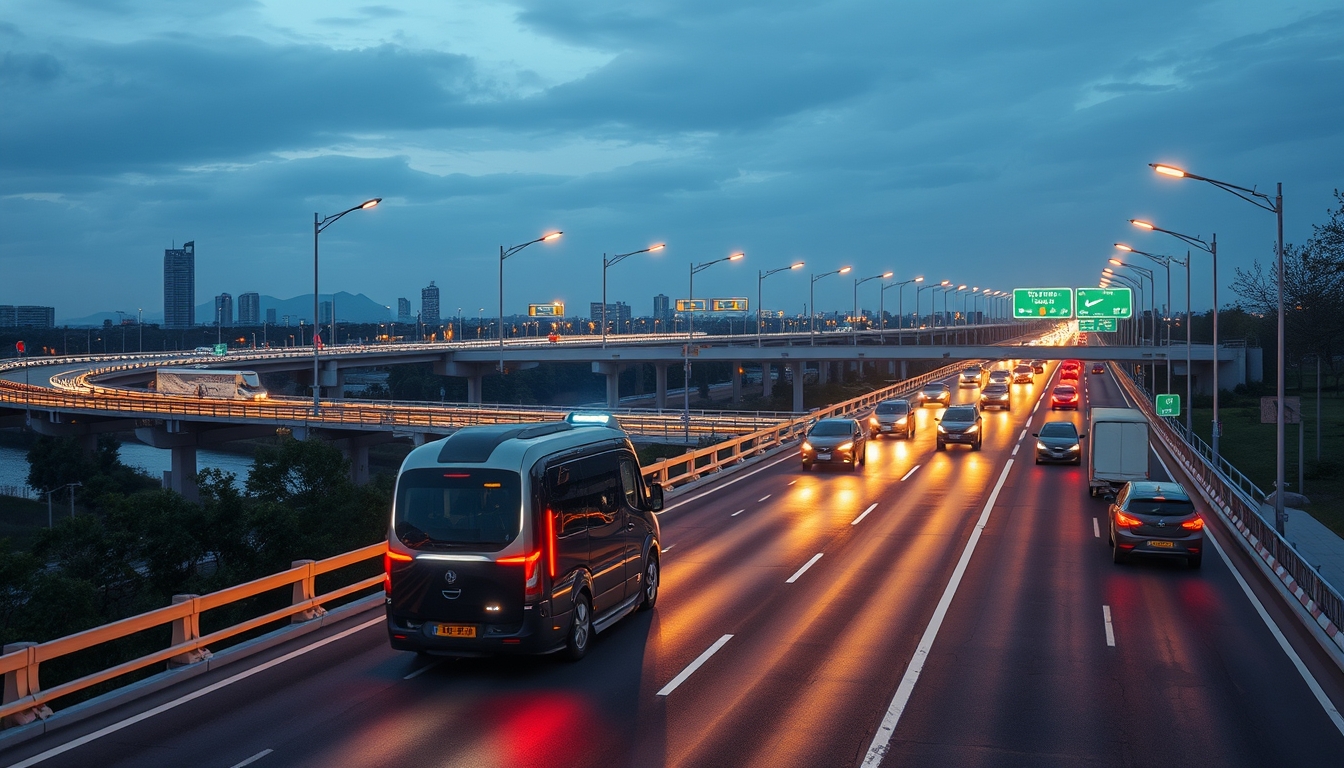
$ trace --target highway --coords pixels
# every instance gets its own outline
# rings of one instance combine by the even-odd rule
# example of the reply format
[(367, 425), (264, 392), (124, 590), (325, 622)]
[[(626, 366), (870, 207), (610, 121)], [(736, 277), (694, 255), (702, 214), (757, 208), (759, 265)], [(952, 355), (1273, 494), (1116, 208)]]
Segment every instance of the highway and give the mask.
[[(1089, 498), (1084, 467), (1033, 465), (1031, 433), (1048, 419), (1084, 419), (1037, 405), (1054, 375), (1054, 365), (1032, 385), (1014, 385), (1011, 413), (986, 412), (984, 449), (934, 452), (936, 409), (921, 409), (914, 441), (872, 441), (863, 470), (803, 472), (790, 452), (671, 497), (662, 517), (664, 568), (659, 607), (617, 623), (577, 665), (544, 659), (429, 660), (389, 650), (380, 611), (369, 613), (0, 753), (2, 764), (58, 766), (605, 766), (1106, 765), (1329, 765), (1344, 754), (1344, 726), (1323, 705), (1344, 703), (1344, 674), (1327, 659), (1250, 567), (1245, 582), (1213, 551), (1198, 572), (1164, 561), (1113, 565), (1106, 542), (1104, 501)], [(1091, 405), (1125, 405), (1122, 392), (1109, 374), (1083, 376)], [(1242, 557), (1219, 524), (1210, 526), (1228, 558)], [(1163, 479), (1171, 458), (1151, 453), (1150, 475)], [(954, 402), (974, 402), (979, 390), (954, 388)]]

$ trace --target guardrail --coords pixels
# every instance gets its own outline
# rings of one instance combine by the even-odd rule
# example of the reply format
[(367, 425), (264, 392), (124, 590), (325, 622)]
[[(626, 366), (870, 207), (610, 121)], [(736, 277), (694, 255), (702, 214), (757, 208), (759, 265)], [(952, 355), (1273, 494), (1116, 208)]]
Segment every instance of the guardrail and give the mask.
[(1288, 541), (1258, 514), (1266, 495), (1238, 471), (1234, 477), (1224, 472), (1223, 467), (1232, 467), (1223, 460), (1216, 465), (1197, 445), (1186, 440), (1188, 433), (1181, 424), (1156, 415), (1153, 398), (1124, 370), (1116, 379), (1129, 391), (1168, 450), (1199, 485), (1220, 516), (1237, 533), (1252, 555), (1260, 557), (1338, 648), (1344, 651), (1344, 596), (1301, 557)]
[[(290, 619), (294, 624), (312, 620), (326, 613), (322, 605), (382, 584), (383, 574), (362, 579), (316, 596), (315, 577), (383, 556), (387, 545), (383, 542), (319, 561), (297, 560), (289, 570), (204, 595), (175, 595), (172, 605), (44, 643), (17, 643), (6, 645), (0, 658), (0, 671), (4, 676), (4, 696), (0, 716), (6, 726), (21, 725), (53, 714), (47, 703), (160, 662), (173, 666), (194, 663), (210, 656), (209, 646), (274, 622)], [(43, 690), (39, 683), (41, 664), (105, 643), (114, 641), (171, 624), (171, 645), (154, 652)], [(200, 634), (201, 615), (271, 591), (292, 586), (291, 605), (205, 635)]]

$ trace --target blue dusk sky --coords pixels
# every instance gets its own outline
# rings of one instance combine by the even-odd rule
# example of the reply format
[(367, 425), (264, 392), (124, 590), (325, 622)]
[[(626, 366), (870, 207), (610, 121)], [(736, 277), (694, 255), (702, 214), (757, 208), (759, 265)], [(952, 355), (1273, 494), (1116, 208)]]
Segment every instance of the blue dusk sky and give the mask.
[[(1093, 285), (1118, 239), (1155, 252), (1185, 252), (1177, 241), (1127, 225), (1132, 216), (1219, 240), (1225, 301), (1237, 267), (1273, 257), (1274, 217), (1206, 184), (1156, 177), (1146, 164), (1158, 160), (1266, 192), (1285, 184), (1287, 240), (1302, 242), (1344, 185), (1344, 9), (1337, 0), (1266, 2), (998, 2), (642, 0), (442, 0), (381, 4), (335, 0), (0, 0), (0, 303), (56, 305), (59, 319), (119, 308), (161, 313), (163, 249), (195, 240), (198, 301), (222, 291), (292, 296), (311, 291), (312, 220), (379, 195), (385, 204), (347, 216), (322, 235), (323, 289), (365, 294), (388, 305), (436, 280), (445, 314), (496, 307), (498, 249), (563, 228), (559, 242), (531, 246), (506, 263), (506, 311), (558, 298), (579, 314), (600, 297), (601, 256), (667, 241), (660, 255), (632, 257), (610, 272), (610, 296), (648, 315), (654, 293), (685, 296), (688, 264), (745, 250), (747, 258), (697, 275), (696, 295), (755, 297), (757, 272), (805, 259), (807, 269), (767, 280), (765, 307), (799, 314), (808, 300), (808, 272), (854, 265), (854, 273), (817, 283), (818, 310), (849, 307), (854, 278), (885, 272), (991, 287)], [(1210, 304), (1208, 261), (1196, 256), (1195, 306)], [(876, 307), (876, 283), (867, 283), (860, 303)]]

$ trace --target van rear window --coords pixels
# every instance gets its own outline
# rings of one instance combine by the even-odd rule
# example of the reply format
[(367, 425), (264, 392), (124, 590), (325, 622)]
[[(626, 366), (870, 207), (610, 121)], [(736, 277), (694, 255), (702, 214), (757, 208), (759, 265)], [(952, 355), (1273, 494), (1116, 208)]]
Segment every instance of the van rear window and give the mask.
[(441, 468), (411, 470), (403, 473), (398, 481), (393, 523), (394, 532), (400, 542), (409, 548), (427, 550), (466, 549), (496, 551), (513, 541), (520, 533), (521, 509), (521, 481), (518, 473), (502, 470)]

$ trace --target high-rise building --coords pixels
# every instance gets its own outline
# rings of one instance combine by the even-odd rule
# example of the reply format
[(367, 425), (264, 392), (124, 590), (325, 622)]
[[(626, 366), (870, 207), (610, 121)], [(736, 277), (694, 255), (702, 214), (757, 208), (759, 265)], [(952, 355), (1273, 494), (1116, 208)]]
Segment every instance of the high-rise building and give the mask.
[(422, 289), (421, 294), (422, 303), (421, 322), (429, 327), (437, 327), (440, 323), (441, 318), (440, 309), (440, 290), (432, 280), (430, 285)]
[(260, 305), (259, 294), (255, 292), (247, 292), (239, 295), (238, 300), (238, 325), (243, 326), (255, 326), (261, 324)]
[(266, 317), (266, 324), (272, 326), (277, 325), (277, 309), (273, 307), (267, 309), (265, 313)]
[(332, 323), (333, 301), (322, 301), (319, 305), (319, 324), (325, 325)]
[(164, 264), (164, 328), (169, 329), (185, 329), (195, 324), (194, 310), (195, 306), (194, 241), (184, 243), (181, 249), (165, 249)]
[(230, 293), (225, 292), (220, 294), (215, 297), (215, 312), (214, 323), (221, 327), (231, 327), (234, 325), (233, 304), (233, 298)]
[(0, 327), (15, 328), (47, 329), (55, 327), (54, 316), (54, 307), (38, 306), (26, 306), (0, 305)]
[(396, 322), (402, 324), (410, 324), (413, 320), (411, 312), (411, 301), (407, 298), (398, 298), (397, 303), (398, 309)]
[(671, 325), (673, 318), (672, 306), (670, 298), (663, 294), (658, 294), (653, 299), (654, 303), (653, 314), (655, 321), (659, 321), (665, 328)]
[[(606, 310), (606, 319), (613, 332), (618, 333), (625, 329), (632, 316), (630, 306), (623, 302), (607, 303)], [(590, 319), (597, 322), (602, 322), (602, 302), (590, 302)]]

